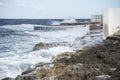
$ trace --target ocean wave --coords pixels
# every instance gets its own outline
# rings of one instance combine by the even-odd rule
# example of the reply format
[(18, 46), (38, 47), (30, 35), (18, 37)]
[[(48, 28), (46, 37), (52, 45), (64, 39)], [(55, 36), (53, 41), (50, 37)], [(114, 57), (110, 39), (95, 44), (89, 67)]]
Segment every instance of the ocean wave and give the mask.
[(30, 31), (34, 30), (34, 25), (30, 24), (23, 24), (19, 25), (8, 25), (0, 26), (0, 27), (12, 30), (17, 31), (22, 31), (29, 30)]
[[(37, 63), (42, 62), (47, 62), (51, 61), (52, 57), (57, 55), (63, 52), (69, 51), (73, 51), (76, 47), (79, 47), (83, 45), (82, 40), (79, 39), (84, 36), (90, 32), (89, 30), (89, 26), (84, 27), (82, 26), (73, 26), (73, 28), (66, 29), (64, 30), (50, 31), (44, 32), (38, 31), (34, 31), (33, 28), (34, 25), (29, 25), (23, 24), (21, 25), (8, 25), (0, 27), (3, 28), (9, 31), (10, 30), (14, 31), (14, 34), (9, 36), (0, 38), (0, 47), (5, 49), (8, 50), (4, 52), (0, 52), (0, 79), (4, 77), (13, 77), (13, 78), (29, 67)], [(45, 43), (60, 42), (65, 42), (79, 44), (73, 47), (63, 46), (59, 46), (51, 47), (47, 49), (41, 49), (37, 51), (33, 51), (33, 48), (35, 44), (39, 43), (41, 42)], [(6, 33), (8, 33), (7, 31)]]

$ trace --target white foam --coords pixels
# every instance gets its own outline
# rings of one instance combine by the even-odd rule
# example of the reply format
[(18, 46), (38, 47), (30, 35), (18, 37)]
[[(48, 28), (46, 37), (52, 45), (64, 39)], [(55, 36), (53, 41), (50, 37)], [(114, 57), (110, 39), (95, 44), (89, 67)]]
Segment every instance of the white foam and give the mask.
[[(70, 51), (71, 49), (66, 47), (60, 46), (58, 47), (54, 47), (47, 50), (44, 49), (42, 50), (31, 52), (27, 54), (21, 55), (20, 54), (18, 55), (10, 56), (2, 58), (0, 58), (0, 64), (3, 64), (3, 67), (0, 66), (1, 71), (2, 69), (1, 73), (2, 73), (0, 77), (2, 78), (8, 76), (6, 77), (10, 77), (15, 78), (18, 74), (22, 74), (20, 73), (29, 67), (28, 66), (35, 64), (39, 62), (49, 62), (53, 56), (55, 56), (61, 53), (61, 52)], [(3, 74), (4, 73), (6, 74)]]
[[(3, 55), (0, 58), (0, 78), (7, 77), (15, 77), (23, 71), (34, 64), (38, 63), (39, 62), (49, 62), (53, 56), (57, 56), (59, 54), (64, 52), (73, 51), (73, 49), (79, 47), (83, 46), (83, 41), (80, 40), (81, 37), (87, 35), (85, 34), (89, 33), (89, 26), (85, 27), (81, 26), (73, 26), (73, 28), (71, 28), (63, 30), (53, 31), (43, 32), (37, 31), (33, 31), (33, 26), (35, 25), (26, 25), (22, 24), (24, 25), (13, 25), (1, 26), (8, 29), (11, 29), (17, 31), (22, 31), (22, 34), (27, 34), (24, 36), (10, 36), (8, 40), (6, 39), (1, 40), (4, 41), (5, 41), (6, 44), (4, 44), (8, 46), (6, 47), (10, 47), (10, 51), (9, 52), (1, 53)], [(43, 49), (38, 51), (32, 51), (33, 48), (36, 43), (40, 43), (39, 42), (49, 43), (54, 42), (62, 42), (75, 43), (78, 45), (75, 45), (74, 48), (68, 47), (62, 46), (58, 46), (47, 49)], [(10, 43), (10, 41), (11, 40), (14, 42)], [(89, 42), (91, 41), (87, 40), (85, 41)]]
[(26, 32), (30, 34), (38, 35), (43, 38), (48, 40), (44, 40), (47, 42), (50, 42), (55, 41), (56, 38), (56, 41), (62, 41), (71, 42), (75, 40), (75, 38), (85, 36), (88, 32), (89, 34), (89, 27), (87, 26), (88, 27), (78, 26), (72, 26), (75, 28), (72, 28), (65, 30), (54, 31), (46, 32), (40, 32), (42, 33), (36, 32)]
[(20, 31), (29, 30), (34, 30), (34, 25), (28, 24), (22, 24), (20, 25), (10, 25), (0, 26), (3, 28), (7, 28), (8, 29)]
[(54, 21), (50, 24), (53, 25), (60, 25), (61, 21)]
[(112, 77), (109, 75), (100, 75), (96, 77), (99, 78), (106, 80), (105, 79)]

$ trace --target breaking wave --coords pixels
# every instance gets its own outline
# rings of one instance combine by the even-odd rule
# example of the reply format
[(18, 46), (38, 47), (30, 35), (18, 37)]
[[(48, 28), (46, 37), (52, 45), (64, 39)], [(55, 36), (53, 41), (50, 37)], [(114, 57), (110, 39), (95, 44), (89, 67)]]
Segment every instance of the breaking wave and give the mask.
[[(64, 30), (50, 31), (44, 32), (38, 31), (34, 31), (34, 25), (29, 25), (31, 24), (25, 25), (27, 24), (24, 24), (20, 25), (10, 25), (0, 26), (0, 79), (4, 78), (5, 77), (10, 77), (14, 78), (15, 77), (28, 68), (37, 63), (42, 62), (47, 62), (51, 61), (52, 57), (57, 55), (63, 52), (69, 51), (73, 51), (75, 49), (80, 47), (84, 45), (85, 41), (80, 38), (82, 37), (89, 33), (90, 33), (89, 28), (89, 26), (84, 27), (82, 26), (73, 26), (73, 28), (66, 29)], [(68, 42), (73, 44), (77, 44), (72, 47), (64, 46), (58, 46), (52, 47), (48, 49), (42, 49), (38, 51), (33, 51), (33, 48), (36, 43), (40, 43), (41, 42), (45, 43), (58, 42)], [(100, 39), (97, 40), (100, 41)], [(87, 39), (86, 41), (88, 41)]]

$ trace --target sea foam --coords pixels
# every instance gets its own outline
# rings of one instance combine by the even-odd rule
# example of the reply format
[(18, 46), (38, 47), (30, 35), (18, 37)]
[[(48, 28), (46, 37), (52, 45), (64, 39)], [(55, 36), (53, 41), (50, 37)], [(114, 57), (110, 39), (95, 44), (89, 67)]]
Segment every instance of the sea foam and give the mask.
[(69, 28), (64, 30), (50, 31), (45, 32), (37, 31), (33, 31), (34, 25), (27, 25), (23, 24), (21, 25), (11, 25), (1, 26), (1, 27), (15, 31), (13, 32), (15, 33), (5, 37), (1, 37), (0, 41), (1, 43), (0, 47), (1, 47), (5, 46), (9, 48), (8, 49), (6, 48), (5, 47), (6, 51), (0, 52), (0, 79), (4, 78), (5, 77), (10, 77), (14, 78), (18, 75), (23, 71), (35, 64), (41, 62), (47, 62), (51, 61), (52, 57), (57, 55), (63, 52), (70, 51), (72, 51), (76, 48), (74, 47), (62, 46), (58, 46), (52, 47), (48, 49), (41, 49), (37, 51), (33, 51), (33, 49), (34, 45), (41, 42), (45, 43), (60, 42), (67, 42), (72, 44), (76, 43), (77, 45), (77, 47), (79, 47), (83, 45), (80, 41), (82, 37), (89, 33), (89, 26), (83, 27), (85, 26), (73, 26), (73, 28)]

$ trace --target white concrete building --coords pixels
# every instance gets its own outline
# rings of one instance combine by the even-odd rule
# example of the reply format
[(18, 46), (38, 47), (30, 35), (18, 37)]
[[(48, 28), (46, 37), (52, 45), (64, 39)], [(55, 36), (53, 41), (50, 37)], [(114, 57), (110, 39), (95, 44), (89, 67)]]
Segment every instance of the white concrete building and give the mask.
[(97, 15), (91, 15), (91, 22), (103, 22), (103, 15), (99, 14), (95, 14)]
[(111, 36), (116, 30), (116, 28), (120, 27), (120, 8), (109, 8), (104, 10), (103, 19), (103, 28), (104, 34), (103, 38), (106, 39), (107, 36)]

